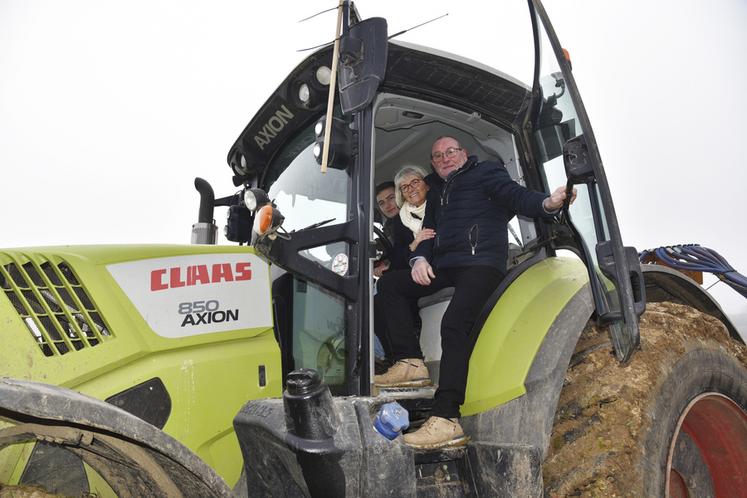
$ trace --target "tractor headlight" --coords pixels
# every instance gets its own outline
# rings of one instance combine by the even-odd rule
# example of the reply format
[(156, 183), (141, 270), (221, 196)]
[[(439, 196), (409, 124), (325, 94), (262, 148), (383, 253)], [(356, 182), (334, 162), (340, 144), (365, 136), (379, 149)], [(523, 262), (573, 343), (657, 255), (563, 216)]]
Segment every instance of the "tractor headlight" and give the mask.
[(317, 163), (321, 163), (322, 157), (322, 147), (320, 143), (316, 143), (313, 147), (313, 153), (314, 157), (317, 162)]
[(308, 105), (310, 101), (311, 97), (311, 93), (308, 83), (302, 83), (298, 89), (298, 98), (304, 105)]
[(331, 71), (329, 67), (325, 66), (320, 66), (316, 71), (315, 75), (318, 82), (325, 86), (329, 86), (331, 79)]
[(233, 159), (231, 162), (231, 165), (233, 169), (235, 174), (240, 175), (246, 175), (248, 172), (248, 163), (246, 157), (242, 154), (238, 154), (238, 157)]
[(244, 192), (244, 202), (246, 206), (249, 210), (253, 212), (257, 210), (258, 208), (270, 203), (269, 197), (267, 195), (262, 189), (246, 189)]
[[(353, 133), (347, 122), (342, 119), (333, 117), (331, 123), (328, 149), (328, 167), (338, 169), (345, 169), (348, 165), (353, 155), (354, 139)], [(322, 164), (324, 143), (325, 138), (324, 134), (327, 124), (327, 120), (326, 116), (322, 116), (317, 122), (314, 127), (314, 132), (316, 137), (314, 146), (312, 150), (314, 156), (318, 164)]]

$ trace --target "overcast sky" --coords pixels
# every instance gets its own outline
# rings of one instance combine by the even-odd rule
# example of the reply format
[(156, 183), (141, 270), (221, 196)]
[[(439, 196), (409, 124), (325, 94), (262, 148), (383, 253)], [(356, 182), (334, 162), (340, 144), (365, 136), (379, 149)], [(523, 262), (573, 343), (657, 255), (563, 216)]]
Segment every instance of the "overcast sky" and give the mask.
[[(262, 103), (304, 55), (295, 51), (333, 38), (335, 18), (333, 12), (299, 25), (296, 20), (335, 5), (335, 0), (314, 0), (277, 2), (154, 0), (119, 1), (91, 0), (0, 0), (0, 169), (3, 189), (0, 198), (0, 247), (102, 243), (189, 243), (191, 224), (197, 220), (198, 196), (192, 187), (195, 175), (209, 180), (219, 197), (234, 192), (225, 158), (230, 146)], [(699, 243), (719, 251), (737, 270), (747, 273), (741, 194), (747, 184), (745, 139), (747, 107), (743, 89), (747, 78), (747, 1), (637, 1), (547, 0), (547, 7), (563, 45), (570, 51), (576, 78), (600, 146), (625, 242), (640, 249), (678, 243)], [(473, 2), (359, 0), (356, 4), (363, 17), (385, 15), (392, 33), (445, 13), (450, 16), (404, 35), (402, 39), (463, 55), (495, 66), (524, 80), (530, 58), (519, 38), (527, 26), (526, 5), (520, 0)], [(747, 330), (747, 301), (720, 282), (711, 290), (743, 331)], [(223, 224), (224, 211), (216, 211), (219, 224)]]

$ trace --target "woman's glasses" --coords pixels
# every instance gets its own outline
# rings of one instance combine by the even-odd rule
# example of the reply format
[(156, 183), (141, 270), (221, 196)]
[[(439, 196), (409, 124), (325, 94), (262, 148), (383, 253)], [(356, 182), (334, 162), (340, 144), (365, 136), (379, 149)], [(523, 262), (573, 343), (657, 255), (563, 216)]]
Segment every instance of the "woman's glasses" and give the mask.
[(416, 178), (410, 182), (405, 184), (401, 184), (399, 188), (403, 193), (418, 188), (423, 181), (423, 180)]

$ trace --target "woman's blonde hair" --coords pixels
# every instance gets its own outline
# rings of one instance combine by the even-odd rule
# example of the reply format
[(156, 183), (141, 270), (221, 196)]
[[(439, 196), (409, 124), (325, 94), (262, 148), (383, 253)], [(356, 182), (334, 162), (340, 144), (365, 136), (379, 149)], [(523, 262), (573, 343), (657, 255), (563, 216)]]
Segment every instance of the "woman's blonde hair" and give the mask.
[(404, 203), (404, 199), (400, 187), (402, 179), (407, 175), (413, 175), (418, 176), (422, 181), (428, 175), (425, 169), (416, 165), (408, 165), (403, 167), (396, 173), (394, 179), (396, 203), (401, 208)]

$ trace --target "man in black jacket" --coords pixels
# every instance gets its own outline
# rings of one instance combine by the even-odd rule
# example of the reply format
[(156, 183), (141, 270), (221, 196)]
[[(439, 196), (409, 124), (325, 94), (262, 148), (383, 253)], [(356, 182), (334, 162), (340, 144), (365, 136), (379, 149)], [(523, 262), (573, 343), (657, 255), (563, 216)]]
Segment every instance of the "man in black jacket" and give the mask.
[(374, 276), (381, 277), (383, 273), (389, 270), (400, 270), (409, 268), (409, 246), (414, 239), (412, 231), (403, 225), (399, 215), (400, 207), (396, 204), (395, 185), (393, 181), (386, 181), (376, 186), (375, 196), (378, 209), (384, 218), (383, 223), (383, 230), (392, 248), (386, 259), (375, 264), (374, 269)]
[(466, 444), (466, 439), (458, 421), (460, 405), (464, 402), (469, 358), (476, 339), (472, 329), (480, 310), (506, 274), (508, 248), (507, 223), (517, 214), (532, 217), (551, 217), (561, 208), (566, 197), (565, 187), (559, 187), (551, 195), (529, 190), (513, 181), (502, 164), (489, 161), (480, 162), (472, 156), (453, 137), (445, 136), (437, 139), (432, 146), (431, 159), (435, 174), (428, 177), (431, 186), (423, 227), (436, 229), (436, 238), (421, 243), (413, 254), (410, 271), (389, 272), (380, 279), (375, 300), (375, 324), (378, 334), (382, 329), (389, 340), (395, 364), (385, 373), (374, 377), (375, 385), (382, 387), (422, 386), (430, 383), (428, 373), (414, 328), (409, 300), (429, 295), (445, 287), (455, 287), (455, 292), (441, 322), (442, 352), (439, 381), (431, 416), (419, 430), (405, 435), (405, 443), (418, 448), (436, 448)]

